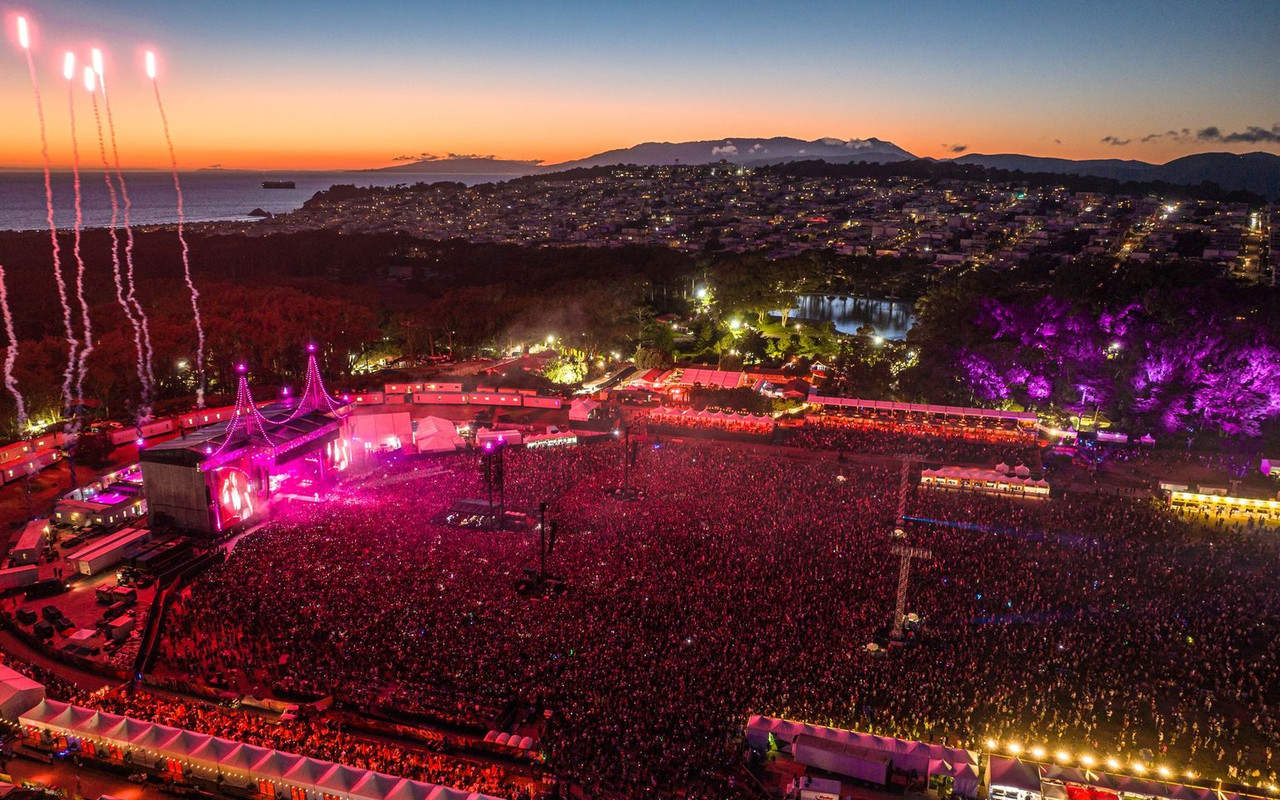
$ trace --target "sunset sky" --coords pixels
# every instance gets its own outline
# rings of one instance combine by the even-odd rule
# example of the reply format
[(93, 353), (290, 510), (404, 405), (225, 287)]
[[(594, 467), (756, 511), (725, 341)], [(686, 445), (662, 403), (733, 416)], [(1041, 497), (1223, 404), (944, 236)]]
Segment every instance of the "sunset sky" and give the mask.
[[(63, 52), (99, 45), (108, 52), (107, 78), (125, 167), (168, 166), (155, 103), (142, 69), (142, 51), (153, 46), (161, 57), (161, 88), (183, 167), (338, 169), (383, 166), (402, 153), (479, 153), (554, 163), (644, 141), (777, 136), (887, 139), (920, 156), (1007, 152), (1078, 158), (1137, 158), (1157, 162), (1205, 150), (1280, 152), (1280, 2), (998, 2), (790, 2), (586, 2), (408, 2), (64, 0), (17, 5), (0, 0), (8, 46), (0, 58), (0, 167), (34, 167), (40, 164), (39, 135), (25, 61), (16, 44), (15, 18), (28, 15), (55, 165), (70, 164), (66, 83), (61, 74)], [(86, 92), (77, 94), (82, 158), (96, 157), (93, 122)]]

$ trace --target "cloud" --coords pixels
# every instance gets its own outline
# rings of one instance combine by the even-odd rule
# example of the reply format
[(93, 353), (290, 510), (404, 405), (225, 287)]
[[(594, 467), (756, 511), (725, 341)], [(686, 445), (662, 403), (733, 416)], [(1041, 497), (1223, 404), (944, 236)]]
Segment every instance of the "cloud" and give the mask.
[(758, 142), (749, 149), (749, 153), (767, 153), (768, 149)]
[(852, 139), (844, 142), (844, 146), (848, 149), (858, 150), (870, 148), (874, 145), (869, 141), (856, 139)]
[(1168, 140), (1181, 143), (1192, 141), (1191, 131), (1187, 127), (1180, 130), (1170, 129), (1162, 133), (1158, 132), (1154, 132), (1146, 135), (1140, 138), (1140, 143), (1148, 143), (1163, 140)]
[(1130, 139), (1121, 139), (1115, 136), (1109, 135), (1101, 139), (1101, 143), (1109, 144), (1113, 146), (1124, 146), (1130, 144), (1132, 140)]
[(950, 152), (955, 153), (961, 153), (965, 152), (968, 148), (968, 144), (956, 144), (949, 148)]
[(725, 145), (713, 147), (711, 153), (713, 155), (735, 155), (739, 152), (737, 146), (726, 140)]
[(1062, 140), (1060, 139), (1055, 138), (1053, 141), (1057, 144), (1060, 145), (1062, 144)]
[(416, 155), (399, 155), (392, 158), (392, 161), (401, 162), (435, 161), (440, 159), (440, 157), (427, 152), (423, 152)]
[(1280, 143), (1280, 122), (1268, 128), (1258, 126), (1247, 126), (1244, 130), (1224, 134), (1218, 126), (1211, 126), (1198, 130), (1195, 137), (1201, 141), (1208, 141), (1228, 143)]

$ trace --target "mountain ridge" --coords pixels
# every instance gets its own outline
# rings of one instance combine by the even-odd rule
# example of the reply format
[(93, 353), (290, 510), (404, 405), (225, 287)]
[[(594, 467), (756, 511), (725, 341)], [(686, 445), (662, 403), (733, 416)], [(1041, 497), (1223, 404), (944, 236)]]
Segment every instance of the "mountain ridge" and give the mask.
[(832, 163), (887, 163), (916, 160), (957, 163), (1013, 171), (1090, 176), (1129, 182), (1161, 182), (1180, 185), (1196, 185), (1210, 181), (1226, 191), (1244, 190), (1275, 200), (1280, 198), (1280, 156), (1261, 151), (1240, 154), (1225, 152), (1196, 153), (1160, 164), (1131, 159), (1070, 159), (1007, 153), (967, 153), (954, 158), (922, 159), (891, 142), (873, 137), (865, 139), (823, 138), (812, 140), (780, 136), (772, 137), (730, 137), (680, 142), (644, 142), (625, 148), (613, 149), (578, 159), (548, 165), (536, 160), (498, 159), (492, 156), (457, 156), (423, 159), (370, 171), (443, 176), (466, 174), (510, 177), (560, 172), (573, 169), (620, 165), (650, 166), (693, 165), (725, 162), (750, 167), (820, 159)]

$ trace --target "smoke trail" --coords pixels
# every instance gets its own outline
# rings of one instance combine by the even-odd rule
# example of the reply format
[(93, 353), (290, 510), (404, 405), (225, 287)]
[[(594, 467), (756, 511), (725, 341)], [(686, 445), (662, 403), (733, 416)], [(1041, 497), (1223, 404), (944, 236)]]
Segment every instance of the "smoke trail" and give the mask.
[(140, 355), (145, 374), (143, 385), (143, 401), (139, 416), (144, 417), (149, 415), (154, 396), (153, 354), (148, 318), (137, 297), (134, 276), (134, 263), (133, 254), (135, 242), (131, 222), (131, 201), (121, 167), (111, 107), (104, 76), (100, 51), (93, 50), (94, 69), (97, 73), (99, 89), (102, 96), (115, 173), (123, 206), (123, 224), (126, 238), (125, 255), (125, 270), (126, 302), (130, 304), (139, 329), (142, 351)]
[(97, 96), (92, 87), (92, 70), (86, 70), (86, 85), (90, 88), (104, 178), (110, 198), (112, 211), (109, 232), (111, 240), (111, 254), (115, 287), (117, 300), (134, 330), (134, 344), (137, 355), (136, 364), (137, 375), (145, 396), (146, 392), (146, 374), (143, 362), (145, 351), (142, 341), (140, 324), (133, 314), (132, 308), (125, 295), (125, 289), (122, 276), (119, 237), (117, 231), (119, 216), (119, 202), (107, 155), (100, 111), (97, 100)]
[(33, 58), (29, 48), (24, 49), (37, 113), (41, 143), (47, 224), (49, 229), (53, 269), (64, 319), (64, 328), (68, 349), (68, 362), (63, 374), (62, 392), (64, 413), (70, 413), (72, 408), (71, 389), (77, 355), (78, 342), (75, 337), (72, 319), (72, 311), (68, 301), (67, 288), (62, 273), (60, 248), (57, 229), (54, 219), (54, 209), (51, 185), (51, 167), (42, 99)]
[(84, 380), (86, 376), (89, 357), (94, 352), (93, 330), (85, 294), (86, 265), (81, 252), (83, 220), (82, 198), (75, 104), (75, 89), (73, 79), (74, 57), (69, 53), (68, 79), (68, 106), (70, 125), (74, 196), (73, 255), (77, 265), (76, 282), (76, 294), (81, 313), (83, 326), (83, 338), (76, 369), (75, 396), (82, 401)]
[(19, 389), (13, 373), (18, 353), (18, 342), (8, 299), (7, 285), (4, 267), (0, 264), (0, 309), (8, 342), (3, 368), (5, 385), (15, 401), (19, 431), (24, 433), (28, 417), (25, 400)]
[(199, 295), (191, 275), (188, 244), (184, 232), (185, 216), (183, 194), (180, 181), (176, 156), (165, 111), (156, 77), (154, 53), (147, 52), (147, 71), (153, 82), (155, 97), (171, 162), (173, 179), (177, 200), (177, 235), (181, 245), (184, 278), (189, 291), (197, 335), (197, 346), (196, 365), (198, 377), (197, 398), (197, 408), (203, 408), (205, 391), (204, 352), (205, 336), (198, 301)]

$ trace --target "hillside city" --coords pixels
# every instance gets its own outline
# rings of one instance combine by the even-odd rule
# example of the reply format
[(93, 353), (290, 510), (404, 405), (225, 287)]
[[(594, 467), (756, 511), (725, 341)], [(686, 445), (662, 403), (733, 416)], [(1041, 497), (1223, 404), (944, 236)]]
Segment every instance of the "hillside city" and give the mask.
[(351, 233), (400, 232), (423, 239), (552, 246), (658, 246), (691, 253), (708, 251), (759, 252), (775, 259), (821, 249), (844, 255), (905, 258), (944, 269), (972, 264), (1011, 268), (1035, 260), (1064, 261), (1084, 255), (1113, 256), (1136, 263), (1192, 262), (1213, 265), (1225, 276), (1269, 284), (1275, 278), (1275, 208), (1251, 211), (1249, 204), (1121, 195), (985, 181), (803, 177), (723, 163), (703, 166), (614, 167), (580, 179), (569, 173), (467, 187), (445, 181), (386, 189), (337, 187), (312, 199), (299, 211), (242, 228), (258, 235), (325, 228)]

